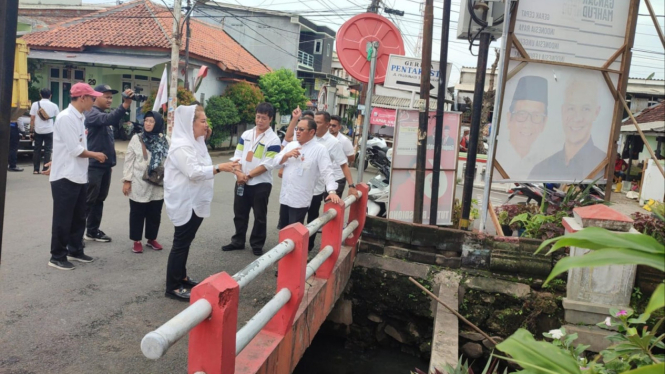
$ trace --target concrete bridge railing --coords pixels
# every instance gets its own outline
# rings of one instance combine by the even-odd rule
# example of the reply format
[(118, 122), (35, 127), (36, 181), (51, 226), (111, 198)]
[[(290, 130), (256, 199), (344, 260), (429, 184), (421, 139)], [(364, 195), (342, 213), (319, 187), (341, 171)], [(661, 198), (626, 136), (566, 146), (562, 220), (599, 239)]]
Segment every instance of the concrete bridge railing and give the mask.
[[(281, 230), (279, 235), (280, 243), (233, 276), (222, 272), (209, 277), (191, 290), (190, 306), (154, 331), (146, 334), (141, 343), (142, 352), (147, 358), (158, 359), (185, 334), (189, 333), (188, 373), (211, 374), (231, 374), (236, 372), (236, 357), (261, 331), (283, 337), (292, 329), (295, 317), (305, 293), (305, 282), (312, 276), (322, 279), (331, 278), (343, 244), (352, 247), (356, 246), (365, 223), (368, 189), (367, 184), (359, 184), (357, 188), (360, 197), (348, 196), (341, 205), (325, 203), (323, 215), (306, 226), (299, 223), (288, 226)], [(240, 329), (236, 331), (240, 291), (274, 263), (278, 263), (277, 290), (275, 296)], [(321, 250), (308, 264), (308, 239), (322, 227)], [(345, 226), (345, 210), (350, 209), (348, 222)]]

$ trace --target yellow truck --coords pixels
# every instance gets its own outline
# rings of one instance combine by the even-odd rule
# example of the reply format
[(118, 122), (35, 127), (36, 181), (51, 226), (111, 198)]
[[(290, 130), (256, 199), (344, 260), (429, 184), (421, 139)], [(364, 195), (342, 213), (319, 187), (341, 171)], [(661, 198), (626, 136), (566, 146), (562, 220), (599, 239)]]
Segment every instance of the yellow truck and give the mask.
[(28, 71), (27, 57), (29, 50), (26, 43), (23, 39), (18, 38), (16, 42), (14, 71), (12, 97), (11, 114), (11, 121), (15, 121), (29, 109), (31, 104), (28, 93), (28, 82), (30, 78)]

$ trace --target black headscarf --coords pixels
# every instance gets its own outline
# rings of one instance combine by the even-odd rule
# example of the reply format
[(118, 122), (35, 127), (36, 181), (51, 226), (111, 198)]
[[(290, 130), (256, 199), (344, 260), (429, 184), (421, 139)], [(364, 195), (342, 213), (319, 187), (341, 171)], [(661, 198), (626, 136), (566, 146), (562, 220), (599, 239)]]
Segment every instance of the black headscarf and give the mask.
[(151, 111), (146, 113), (144, 118), (153, 117), (155, 121), (155, 124), (151, 132), (147, 132), (144, 127), (144, 132), (140, 135), (142, 140), (152, 157), (149, 165), (148, 166), (148, 172), (150, 173), (162, 163), (168, 154), (169, 145), (163, 133), (164, 127), (164, 120), (162, 115), (155, 111)]

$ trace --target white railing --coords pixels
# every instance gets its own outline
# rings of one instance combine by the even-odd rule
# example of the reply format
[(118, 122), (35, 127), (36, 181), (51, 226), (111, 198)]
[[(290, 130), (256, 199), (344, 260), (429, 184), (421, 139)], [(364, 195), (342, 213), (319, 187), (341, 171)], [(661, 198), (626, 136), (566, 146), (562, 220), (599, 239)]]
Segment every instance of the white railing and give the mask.
[(313, 69), (314, 67), (314, 56), (308, 53), (299, 50), (298, 53), (298, 62), (299, 64)]

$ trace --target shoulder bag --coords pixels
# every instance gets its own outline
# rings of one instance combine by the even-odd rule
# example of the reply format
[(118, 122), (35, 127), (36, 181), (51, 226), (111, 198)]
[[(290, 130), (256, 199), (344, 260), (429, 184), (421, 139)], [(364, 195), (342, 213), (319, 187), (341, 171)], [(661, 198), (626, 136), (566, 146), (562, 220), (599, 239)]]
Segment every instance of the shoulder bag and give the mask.
[[(163, 186), (164, 172), (164, 161), (162, 161), (157, 168), (155, 168), (150, 174), (147, 168), (143, 175), (142, 179), (147, 182), (159, 186)], [(141, 142), (144, 160), (148, 161), (148, 155), (147, 150), (145, 144), (139, 135), (139, 141)]]

